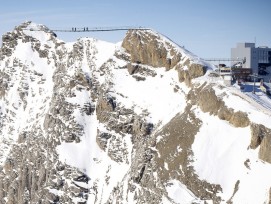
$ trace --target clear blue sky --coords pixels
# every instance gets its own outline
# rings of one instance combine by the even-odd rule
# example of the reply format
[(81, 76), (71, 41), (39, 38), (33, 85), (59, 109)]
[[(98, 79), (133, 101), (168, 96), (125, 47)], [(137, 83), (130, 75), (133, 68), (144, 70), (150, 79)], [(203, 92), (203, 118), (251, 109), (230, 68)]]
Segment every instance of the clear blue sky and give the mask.
[[(31, 0), (9, 0), (1, 3), (0, 12), (0, 35), (11, 30), (17, 25), (27, 20), (31, 20), (36, 23), (45, 25), (51, 28), (91, 27), (114, 26), (142, 26), (152, 28), (168, 37), (180, 45), (184, 45), (187, 49), (203, 58), (220, 57), (230, 57), (230, 48), (235, 46), (237, 42), (254, 42), (256, 37), (256, 46), (265, 45), (271, 47), (271, 0), (162, 0), (139, 0), (135, 1), (123, 0), (50, 0), (43, 1)], [(108, 32), (106, 33), (82, 33), (78, 34), (70, 33), (68, 34), (58, 33), (58, 37), (66, 41), (74, 41), (80, 37), (93, 37), (112, 42), (116, 42), (122, 40), (126, 32)]]

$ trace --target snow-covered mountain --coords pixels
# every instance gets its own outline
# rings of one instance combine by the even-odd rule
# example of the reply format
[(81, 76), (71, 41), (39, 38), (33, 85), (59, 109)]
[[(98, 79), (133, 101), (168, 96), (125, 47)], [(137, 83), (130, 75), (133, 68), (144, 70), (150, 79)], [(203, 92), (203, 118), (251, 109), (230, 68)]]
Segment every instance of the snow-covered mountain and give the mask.
[(129, 30), (122, 42), (114, 44), (91, 38), (82, 38), (72, 43), (66, 43), (60, 40), (47, 27), (27, 21), (2, 37), (3, 44), (0, 53), (0, 204), (53, 203), (185, 203), (235, 203), (239, 204), (271, 203), (271, 112), (235, 88), (224, 85), (212, 66), (157, 32), (149, 30)]

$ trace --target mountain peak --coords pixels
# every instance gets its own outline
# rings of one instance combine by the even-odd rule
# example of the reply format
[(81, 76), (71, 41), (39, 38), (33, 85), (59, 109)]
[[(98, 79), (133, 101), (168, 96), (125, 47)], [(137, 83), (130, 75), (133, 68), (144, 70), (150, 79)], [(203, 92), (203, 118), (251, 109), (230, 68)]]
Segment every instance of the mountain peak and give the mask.
[(164, 36), (152, 30), (129, 30), (121, 44), (113, 44), (89, 38), (82, 38), (72, 43), (66, 43), (57, 39), (47, 27), (30, 22), (25, 22), (3, 37), (0, 64), (0, 202), (9, 203), (154, 203), (246, 203), (250, 204), (270, 202), (271, 158), (271, 138), (270, 111), (262, 107), (242, 92), (233, 87), (226, 86), (210, 65)]

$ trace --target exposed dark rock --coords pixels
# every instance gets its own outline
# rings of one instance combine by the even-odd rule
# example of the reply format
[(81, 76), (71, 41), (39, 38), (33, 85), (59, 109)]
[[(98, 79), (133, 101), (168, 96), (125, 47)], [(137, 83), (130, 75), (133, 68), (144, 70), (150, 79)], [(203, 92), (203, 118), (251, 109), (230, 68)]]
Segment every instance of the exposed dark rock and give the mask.
[(0, 99), (4, 97), (6, 92), (8, 89), (8, 81), (10, 81), (10, 79), (9, 75), (1, 71), (0, 72)]
[(133, 79), (134, 78), (138, 81), (145, 81), (146, 79), (146, 78), (141, 76), (133, 75)]
[[(153, 77), (157, 75), (157, 73), (153, 70), (152, 70), (144, 65), (142, 65), (139, 63), (134, 64), (128, 63), (127, 67), (129, 74), (132, 74), (134, 78), (139, 77), (144, 78), (144, 80), (146, 76), (151, 76)], [(134, 74), (139, 74), (137, 75), (133, 75)]]
[(110, 114), (111, 113), (115, 110), (116, 106), (116, 102), (114, 100), (110, 95), (105, 95), (107, 96), (100, 96), (97, 102), (97, 106), (96, 109), (97, 113), (97, 117), (100, 122), (104, 122), (109, 120)]
[(246, 168), (250, 169), (250, 160), (248, 158), (244, 163), (244, 164), (246, 167)]
[(134, 65), (133, 66), (130, 62), (127, 66), (127, 68), (130, 75), (131, 73), (131, 75), (137, 72), (139, 65), (138, 64)]
[(134, 131), (136, 135), (148, 135), (150, 134), (153, 127), (153, 124), (145, 122), (144, 122), (138, 117), (136, 117), (133, 124), (133, 131)]
[(95, 105), (90, 103), (87, 103), (87, 105), (86, 103), (82, 109), (81, 108), (82, 112), (83, 112), (87, 115), (90, 115), (94, 113), (95, 109)]
[(140, 170), (139, 175), (134, 178), (134, 182), (139, 183), (140, 183), (141, 180), (143, 176), (145, 170), (145, 166), (143, 166)]
[(108, 133), (102, 132), (97, 131), (96, 141), (100, 148), (105, 151), (107, 146), (108, 141), (112, 136), (112, 135)]
[(84, 174), (85, 175), (81, 175), (74, 179), (75, 180), (73, 181), (82, 182), (88, 183), (89, 179), (89, 177), (88, 176)]
[(231, 197), (227, 202), (227, 204), (233, 204), (232, 200), (234, 196), (237, 192), (239, 189), (240, 180), (236, 180), (238, 181), (235, 183), (235, 185), (233, 193)]

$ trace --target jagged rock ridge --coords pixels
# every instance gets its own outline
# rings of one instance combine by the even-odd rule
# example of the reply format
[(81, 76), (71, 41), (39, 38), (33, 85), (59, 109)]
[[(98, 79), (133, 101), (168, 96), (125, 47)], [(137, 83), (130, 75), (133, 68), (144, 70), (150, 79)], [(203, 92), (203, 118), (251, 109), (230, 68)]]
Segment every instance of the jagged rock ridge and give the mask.
[[(121, 44), (113, 44), (90, 38), (82, 38), (74, 43), (66, 43), (60, 40), (45, 26), (27, 22), (2, 37), (3, 43), (0, 54), (0, 136), (0, 203), (145, 203), (269, 203), (271, 195), (271, 178), (269, 173), (271, 169), (271, 138), (270, 113), (264, 109), (257, 110), (243, 94), (224, 86), (220, 79), (212, 72), (212, 67), (188, 51), (156, 32), (133, 30), (129, 31)], [(253, 194), (256, 187), (257, 195)]]

